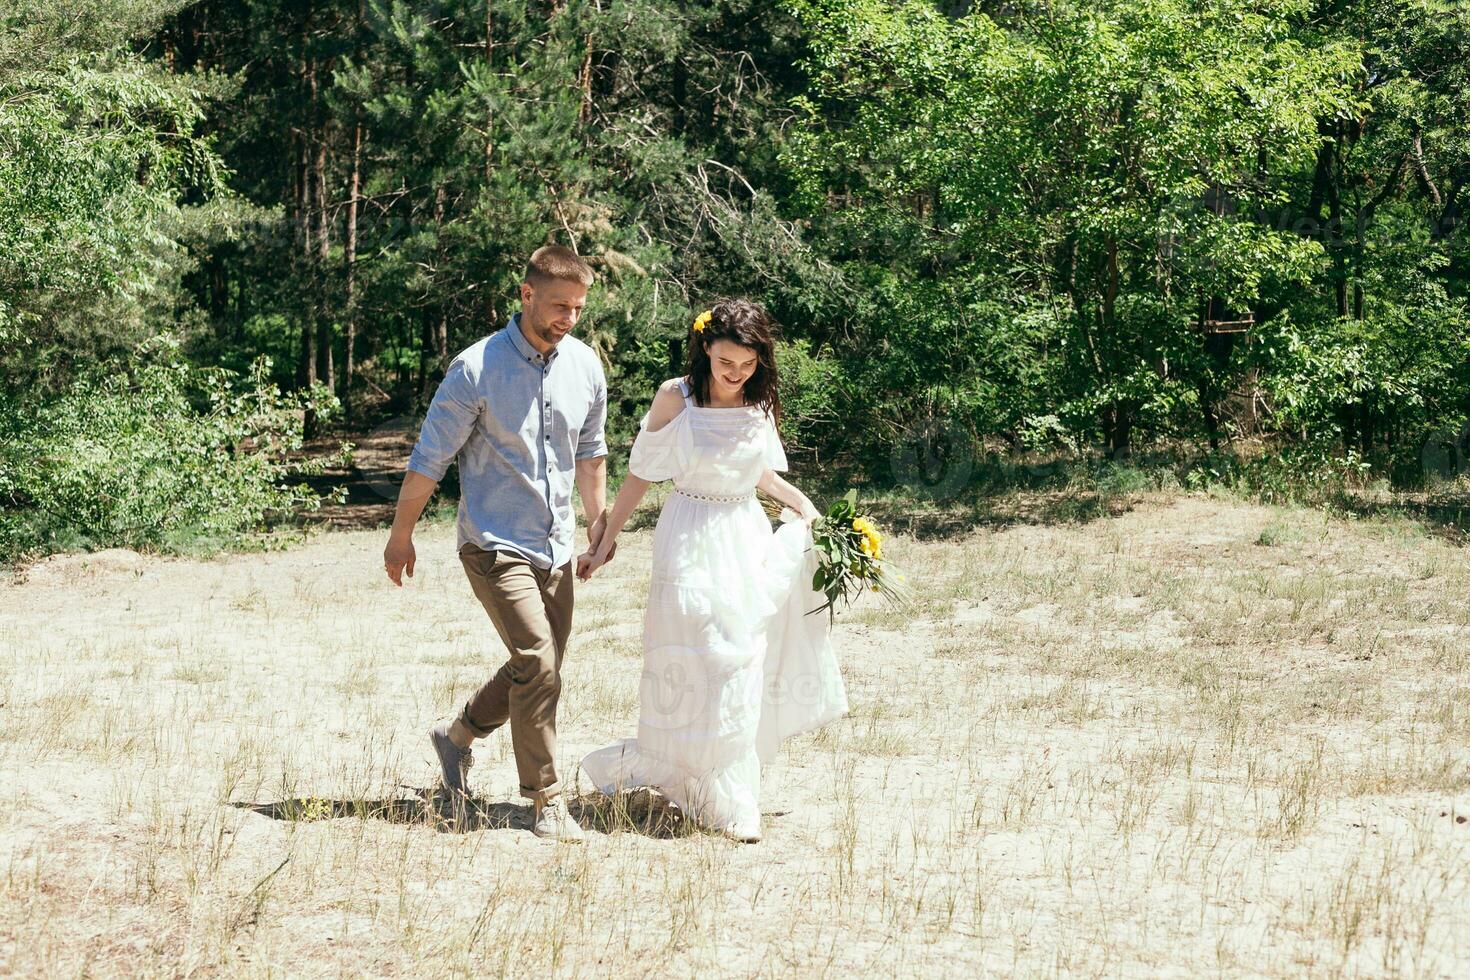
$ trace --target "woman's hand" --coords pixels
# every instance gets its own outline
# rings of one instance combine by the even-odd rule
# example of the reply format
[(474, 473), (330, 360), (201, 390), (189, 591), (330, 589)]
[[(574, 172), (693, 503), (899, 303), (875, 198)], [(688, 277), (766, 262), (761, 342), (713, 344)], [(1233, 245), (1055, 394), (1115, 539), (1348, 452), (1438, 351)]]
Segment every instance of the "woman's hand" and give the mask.
[(616, 535), (603, 534), (595, 548), (591, 548), (577, 558), (576, 577), (583, 582), (589, 580), (595, 572), (609, 561), (616, 549)]
[(809, 526), (824, 515), (805, 494), (779, 476), (774, 470), (766, 469), (756, 487), (782, 504), (785, 510), (789, 510), (796, 517), (782, 520), (799, 519)]

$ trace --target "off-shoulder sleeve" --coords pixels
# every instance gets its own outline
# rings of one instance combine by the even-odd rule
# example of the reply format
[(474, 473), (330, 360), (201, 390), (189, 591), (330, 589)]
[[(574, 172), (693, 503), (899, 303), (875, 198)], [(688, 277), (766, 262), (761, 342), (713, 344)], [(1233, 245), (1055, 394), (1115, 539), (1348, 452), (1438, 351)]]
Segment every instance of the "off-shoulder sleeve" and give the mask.
[(777, 427), (771, 416), (767, 414), (765, 422), (766, 433), (765, 462), (768, 469), (775, 471), (788, 471), (788, 462)]
[(630, 455), (629, 471), (632, 475), (651, 482), (675, 479), (685, 472), (693, 459), (693, 436), (688, 424), (687, 411), (682, 411), (657, 431), (648, 430), (648, 414), (644, 415)]

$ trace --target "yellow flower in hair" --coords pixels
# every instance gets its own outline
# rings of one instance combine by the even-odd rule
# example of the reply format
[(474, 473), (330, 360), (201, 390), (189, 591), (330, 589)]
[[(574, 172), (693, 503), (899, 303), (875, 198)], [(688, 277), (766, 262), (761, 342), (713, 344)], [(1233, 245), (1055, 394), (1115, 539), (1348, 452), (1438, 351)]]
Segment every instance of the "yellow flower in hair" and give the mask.
[(692, 328), (695, 333), (702, 333), (708, 325), (712, 318), (712, 311), (706, 310), (700, 314), (694, 321)]

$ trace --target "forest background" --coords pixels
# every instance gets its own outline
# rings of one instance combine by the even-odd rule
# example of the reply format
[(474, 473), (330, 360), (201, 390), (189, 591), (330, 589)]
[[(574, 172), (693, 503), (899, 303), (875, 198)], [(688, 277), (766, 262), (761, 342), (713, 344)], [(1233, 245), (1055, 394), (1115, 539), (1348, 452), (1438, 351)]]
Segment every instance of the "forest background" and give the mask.
[(656, 383), (679, 371), (693, 316), (723, 294), (759, 298), (782, 324), (783, 431), (799, 469), (835, 482), (962, 502), (1009, 483), (1100, 481), (1237, 486), (1259, 496), (1322, 499), (1358, 488), (1424, 493), (1464, 485), (1470, 400), (1469, 264), (1460, 214), (1470, 177), (1470, 7), (1450, 0), (1132, 0), (952, 4), (904, 0), (568, 0), (544, 4), (491, 0), (6, 0), (0, 28), (0, 552), (7, 560), (78, 547), (190, 548), (229, 542), (318, 504), (328, 449), (393, 418), (418, 417), (453, 354), (507, 321), (526, 255), (547, 241), (573, 245), (599, 272), (580, 332), (608, 369), (613, 460), (623, 456)]

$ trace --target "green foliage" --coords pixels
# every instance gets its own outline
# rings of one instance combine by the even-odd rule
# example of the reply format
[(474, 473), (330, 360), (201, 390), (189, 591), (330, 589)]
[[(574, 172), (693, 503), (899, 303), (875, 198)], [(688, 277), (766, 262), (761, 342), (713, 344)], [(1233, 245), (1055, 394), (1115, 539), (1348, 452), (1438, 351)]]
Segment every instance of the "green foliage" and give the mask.
[[(1267, 280), (1296, 283), (1311, 275), (1322, 252), (1315, 242), (1249, 220), (1276, 192), (1257, 181), (1259, 168), (1292, 168), (1310, 161), (1320, 116), (1348, 110), (1355, 100), (1347, 81), (1359, 54), (1343, 40), (1309, 49), (1292, 37), (1288, 11), (1241, 3), (1114, 3), (1046, 8), (1046, 16), (1001, 22), (979, 13), (948, 19), (928, 4), (838, 0), (795, 4), (812, 34), (811, 92), (796, 103), (806, 125), (795, 130), (787, 153), (805, 201), (849, 252), (848, 271), (875, 285), (886, 317), (872, 317), (856, 347), (884, 349), (890, 376), (874, 391), (909, 393), (908, 413), (961, 415), (980, 432), (1018, 431), (1028, 418), (1055, 416), (1075, 432), (1102, 431), (1111, 448), (1126, 449), (1133, 426), (1164, 433), (1183, 423), (1207, 368), (1187, 325), (1205, 296), (1240, 304), (1258, 295)], [(1224, 187), (1234, 195), (1227, 214), (1204, 205)], [(873, 410), (886, 419), (901, 419), (905, 407), (882, 403)]]
[(812, 452), (832, 427), (840, 424), (846, 415), (846, 406), (851, 398), (839, 362), (831, 358), (814, 354), (809, 340), (778, 343), (776, 351), (777, 369), (781, 384), (782, 412), (781, 425), (783, 440), (789, 452)]
[[(880, 460), (884, 444), (935, 419), (1022, 445), (1127, 454), (1137, 440), (1271, 434), (1339, 448), (1406, 478), (1425, 435), (1467, 408), (1465, 250), (1455, 236), (1454, 201), (1470, 170), (1464, 78), (1470, 12), (1452, 5), (1366, 0), (1317, 16), (1296, 2), (1042, 4), (948, 17), (923, 1), (801, 0), (791, 5), (811, 34), (808, 90), (794, 102), (802, 121), (785, 147), (799, 205), (859, 289), (849, 329), (851, 362), (878, 353), (878, 364), (844, 369), (873, 380), (852, 408)], [(1223, 310), (1251, 311), (1262, 325), (1241, 336), (1206, 336), (1190, 328), (1211, 298)], [(1243, 388), (1254, 403), (1245, 430), (1222, 417)]]
[(0, 525), (0, 556), (9, 561), (40, 551), (116, 546), (173, 549), (240, 543), (243, 535), (298, 510), (315, 508), (321, 497), (299, 478), (320, 473), (325, 460), (301, 456), (303, 410), (330, 413), (335, 403), (325, 390), (285, 395), (267, 380), (270, 364), (262, 359), (247, 375), (191, 367), (181, 357), (177, 341), (161, 336), (144, 344), (126, 361), (84, 370), (57, 397), (7, 404), (0, 420), (0, 499), (6, 502)]
[[(208, 277), (194, 282), (201, 305), (210, 307), (210, 334), (192, 339), (191, 352), (210, 363), (233, 363), (247, 339), (293, 356), (280, 380), (327, 375), (325, 356), (308, 366), (308, 336), (333, 353), (338, 389), (352, 401), (388, 396), (387, 412), (422, 406), (449, 357), (510, 318), (527, 254), (549, 240), (575, 246), (600, 276), (578, 334), (602, 354), (615, 392), (610, 427), (615, 442), (627, 442), (656, 386), (670, 375), (670, 343), (686, 339), (690, 314), (726, 292), (764, 295), (782, 318), (805, 318), (829, 300), (830, 270), (779, 211), (767, 188), (782, 179), (775, 149), (795, 74), (785, 53), (795, 37), (794, 20), (745, 0), (690, 4), (649, 0), (613, 7), (579, 0), (545, 7), (476, 0), (329, 2), (305, 6), (277, 0), (196, 4), (172, 19), (153, 47), (179, 65), (207, 63), (240, 79), (240, 93), (219, 107), (219, 147), (240, 194), (280, 219), (258, 222), (235, 238), (206, 242)], [(349, 261), (348, 197), (354, 173), (361, 179), (353, 261)], [(319, 170), (326, 197), (327, 230), (309, 185)], [(344, 377), (349, 320), (354, 320), (354, 379)]]
[[(1170, 0), (954, 5), (921, 0), (640, 0), (523, 5), (497, 0), (199, 0), (106, 0), (85, 4), (16, 0), (0, 13), (0, 398), (41, 420), (50, 400), (101, 398), (102, 365), (162, 330), (181, 338), (188, 361), (302, 391), (321, 378), (356, 409), (354, 424), (423, 407), (449, 357), (510, 318), (526, 254), (553, 240), (576, 247), (599, 272), (579, 333), (605, 360), (611, 388), (609, 428), (616, 468), (656, 385), (679, 368), (692, 314), (725, 294), (760, 298), (782, 325), (783, 433), (798, 465), (875, 489), (939, 461), (946, 476), (928, 498), (1004, 487), (1021, 458), (1067, 457), (1073, 474), (1024, 482), (1119, 497), (1168, 479), (1259, 494), (1323, 496), (1373, 479), (1423, 483), (1422, 449), (1470, 417), (1470, 289), (1461, 215), (1470, 174), (1470, 7), (1450, 0)], [(1244, 333), (1206, 333), (1195, 321), (1245, 318), (1255, 321)], [(1134, 468), (1124, 457), (1174, 451), (1173, 463)], [(1267, 452), (1245, 463), (1229, 451), (1243, 437)], [(978, 447), (1006, 447), (1012, 462), (997, 464)]]
[(120, 38), (103, 33), (109, 28), (153, 26), (161, 4), (101, 4), (83, 14), (30, 3), (0, 19), (0, 352), (0, 370), (7, 385), (62, 383), (70, 364), (91, 362), (141, 339), (162, 311), (169, 310), (188, 259), (178, 239), (185, 195), (217, 192), (224, 178), (207, 141), (193, 135), (202, 118), (199, 94), (180, 79), (118, 47)]

